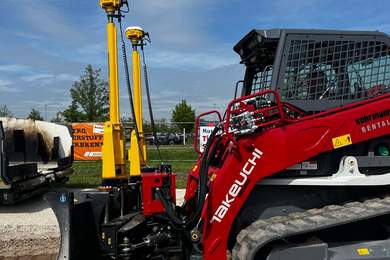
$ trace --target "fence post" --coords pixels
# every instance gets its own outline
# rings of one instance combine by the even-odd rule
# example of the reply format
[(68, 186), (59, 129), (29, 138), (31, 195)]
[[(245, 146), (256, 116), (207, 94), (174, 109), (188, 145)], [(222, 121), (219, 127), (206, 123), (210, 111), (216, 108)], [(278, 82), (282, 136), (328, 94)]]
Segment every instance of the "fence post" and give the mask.
[(183, 145), (186, 145), (186, 130), (187, 129), (183, 128)]

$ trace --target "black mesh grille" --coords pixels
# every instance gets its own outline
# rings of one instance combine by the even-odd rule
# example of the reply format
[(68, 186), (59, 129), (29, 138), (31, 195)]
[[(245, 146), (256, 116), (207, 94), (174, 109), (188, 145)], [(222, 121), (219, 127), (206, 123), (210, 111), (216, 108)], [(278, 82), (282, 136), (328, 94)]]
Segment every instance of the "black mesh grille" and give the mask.
[(260, 71), (254, 75), (253, 82), (252, 91), (251, 89), (251, 94), (263, 91), (271, 88), (272, 78), (273, 67), (271, 66), (267, 66), (264, 70)]
[(343, 41), (329, 40), (306, 40), (291, 40), (286, 63), (280, 88), (280, 93), (283, 100), (354, 100), (377, 95), (387, 91), (390, 83), (390, 53), (389, 48), (384, 42), (378, 41), (355, 41), (347, 40)]

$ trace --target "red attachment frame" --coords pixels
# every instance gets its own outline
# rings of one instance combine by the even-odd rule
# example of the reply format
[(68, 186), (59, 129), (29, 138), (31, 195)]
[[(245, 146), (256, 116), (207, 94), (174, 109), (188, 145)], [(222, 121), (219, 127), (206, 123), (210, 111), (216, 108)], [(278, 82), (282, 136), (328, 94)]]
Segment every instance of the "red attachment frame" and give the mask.
[(201, 152), (198, 145), (199, 141), (198, 134), (199, 130), (200, 118), (201, 118), (208, 115), (212, 114), (216, 114), (218, 117), (220, 123), (222, 120), (221, 114), (216, 110), (212, 110), (207, 112), (206, 112), (199, 115), (196, 119), (195, 135), (194, 140), (194, 147), (195, 151), (199, 154), (201, 154)]
[(142, 186), (143, 206), (145, 216), (151, 216), (151, 215), (164, 213), (165, 211), (164, 207), (161, 202), (156, 196), (156, 188), (161, 188), (165, 182), (169, 182), (170, 188), (170, 196), (174, 204), (176, 204), (176, 193), (175, 174), (161, 173), (141, 173), (142, 182)]

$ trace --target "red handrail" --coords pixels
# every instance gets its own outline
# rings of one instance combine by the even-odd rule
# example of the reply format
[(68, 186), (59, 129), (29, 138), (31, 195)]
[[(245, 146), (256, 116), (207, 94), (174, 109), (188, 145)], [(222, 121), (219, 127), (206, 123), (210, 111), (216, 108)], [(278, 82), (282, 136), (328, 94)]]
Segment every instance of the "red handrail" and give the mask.
[(212, 110), (204, 113), (201, 113), (196, 119), (195, 135), (194, 140), (194, 148), (197, 153), (201, 154), (201, 152), (198, 146), (198, 136), (199, 126), (200, 118), (201, 118), (207, 115), (213, 114), (217, 114), (219, 122), (223, 121), (222, 120), (222, 118), (220, 112), (216, 110)]

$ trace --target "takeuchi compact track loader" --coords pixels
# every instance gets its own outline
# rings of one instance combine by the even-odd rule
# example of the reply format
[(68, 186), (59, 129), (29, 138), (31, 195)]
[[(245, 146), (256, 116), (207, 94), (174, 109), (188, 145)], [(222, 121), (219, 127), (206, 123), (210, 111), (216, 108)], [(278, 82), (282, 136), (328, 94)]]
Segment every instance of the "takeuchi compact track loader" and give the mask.
[[(58, 259), (219, 259), (297, 259), (301, 260), (332, 259), (390, 259), (390, 155), (390, 37), (384, 33), (357, 31), (279, 29), (250, 31), (234, 48), (246, 69), (243, 81), (238, 82), (242, 85), (241, 97), (232, 99), (222, 117), (216, 110), (198, 116), (196, 134), (199, 130), (199, 122), (214, 113), (219, 119), (195, 165), (189, 174), (184, 205), (175, 206), (175, 176), (167, 164), (154, 168), (148, 166), (141, 127), (142, 117), (140, 90), (139, 50), (143, 50), (147, 34), (139, 26), (126, 29), (126, 36), (132, 43), (134, 93), (132, 97), (127, 68), (125, 44), (122, 36), (122, 46), (128, 90), (135, 123), (129, 152), (130, 170), (126, 171), (120, 122), (115, 117), (105, 124), (102, 188), (82, 192), (75, 201), (72, 194), (66, 190), (50, 193), (47, 198), (55, 212), (61, 228), (61, 249)], [(116, 0), (101, 0), (100, 3), (108, 15), (108, 37), (111, 113), (118, 111), (118, 91), (115, 19), (120, 21), (126, 1)], [(145, 79), (146, 91), (149, 97), (148, 83)]]

